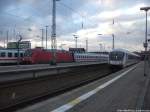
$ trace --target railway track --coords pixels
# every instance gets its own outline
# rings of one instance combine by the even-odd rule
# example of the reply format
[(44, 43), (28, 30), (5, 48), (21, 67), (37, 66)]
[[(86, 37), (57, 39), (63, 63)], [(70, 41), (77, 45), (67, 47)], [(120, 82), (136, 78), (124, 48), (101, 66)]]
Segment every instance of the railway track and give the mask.
[(103, 77), (110, 74), (112, 72), (108, 65), (106, 64), (100, 64), (102, 65), (85, 66), (74, 68), (69, 72), (67, 73), (62, 73), (43, 77), (35, 78), (37, 79), (24, 80), (11, 83), (12, 82), (3, 85), (3, 84), (0, 85), (0, 89), (4, 91), (1, 91), (0, 94), (0, 100), (1, 98), (0, 105), (0, 111), (13, 111), (27, 104), (31, 104), (32, 103), (37, 102), (46, 98), (52, 97), (52, 96), (60, 94), (70, 90), (76, 88)]

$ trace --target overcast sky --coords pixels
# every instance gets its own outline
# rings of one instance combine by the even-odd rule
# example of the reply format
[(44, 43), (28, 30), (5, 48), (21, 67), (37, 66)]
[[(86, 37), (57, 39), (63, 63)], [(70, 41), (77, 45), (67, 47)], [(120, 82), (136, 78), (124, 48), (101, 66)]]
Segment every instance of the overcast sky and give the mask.
[[(127, 49), (133, 51), (138, 50), (138, 51), (143, 49), (143, 45), (145, 28), (145, 13), (142, 11), (140, 11), (140, 7), (146, 6), (150, 6), (150, 0), (61, 0), (57, 2), (57, 45), (59, 49), (61, 44), (66, 44), (62, 47), (65, 49), (68, 49), (68, 47), (75, 47), (75, 41), (73, 35), (75, 34), (79, 36), (78, 41), (78, 47), (85, 47), (85, 42), (88, 38), (89, 47), (89, 51), (96, 51), (100, 50), (99, 44), (103, 44), (103, 49), (111, 50), (112, 44), (112, 34), (116, 35), (115, 36), (115, 48), (122, 48)], [(48, 32), (48, 48), (51, 48), (50, 40), (51, 34), (51, 28), (52, 0), (0, 0), (0, 45), (4, 47), (4, 39), (6, 41), (6, 31), (9, 30), (9, 41), (14, 41), (20, 38), (16, 35), (20, 34), (23, 36), (23, 40), (30, 40), (32, 43), (32, 47), (41, 46), (41, 33), (40, 29), (46, 27), (44, 26), (49, 25)], [(148, 16), (148, 33), (150, 33), (150, 10)], [(114, 19), (114, 24), (112, 23)], [(102, 34), (104, 35), (97, 35)]]

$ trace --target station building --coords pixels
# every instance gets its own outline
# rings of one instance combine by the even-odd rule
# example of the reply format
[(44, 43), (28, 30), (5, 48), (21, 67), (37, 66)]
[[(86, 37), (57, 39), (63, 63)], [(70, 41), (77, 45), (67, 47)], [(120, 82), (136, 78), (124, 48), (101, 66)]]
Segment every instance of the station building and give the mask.
[[(19, 49), (31, 49), (31, 42), (29, 41), (23, 41), (19, 42)], [(7, 47), (7, 49), (18, 49), (18, 42), (8, 42)]]

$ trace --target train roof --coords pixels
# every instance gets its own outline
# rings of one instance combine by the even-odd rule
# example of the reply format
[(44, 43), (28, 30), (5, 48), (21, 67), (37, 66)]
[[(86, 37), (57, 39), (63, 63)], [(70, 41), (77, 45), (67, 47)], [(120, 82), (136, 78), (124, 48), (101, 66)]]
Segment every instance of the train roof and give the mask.
[(74, 55), (79, 55), (83, 56), (88, 55), (88, 56), (92, 55), (93, 57), (93, 55), (96, 56), (110, 56), (108, 54), (104, 54), (92, 53), (86, 52), (84, 53), (74, 53)]
[[(0, 51), (6, 52), (4, 51), (11, 52), (17, 51), (19, 50), (17, 49), (0, 49)], [(22, 51), (21, 52), (26, 50), (21, 49), (18, 51)]]
[[(27, 51), (31, 50), (32, 51), (45, 51), (52, 52), (54, 50), (50, 49), (38, 48), (35, 48), (31, 49), (27, 49)], [(53, 49), (57, 52), (60, 52), (65, 53), (63, 52), (68, 53), (70, 52), (66, 50), (65, 50)]]
[(125, 49), (115, 49), (110, 52), (113, 52), (118, 51), (126, 53), (132, 55), (139, 57), (141, 57), (139, 55), (129, 51)]

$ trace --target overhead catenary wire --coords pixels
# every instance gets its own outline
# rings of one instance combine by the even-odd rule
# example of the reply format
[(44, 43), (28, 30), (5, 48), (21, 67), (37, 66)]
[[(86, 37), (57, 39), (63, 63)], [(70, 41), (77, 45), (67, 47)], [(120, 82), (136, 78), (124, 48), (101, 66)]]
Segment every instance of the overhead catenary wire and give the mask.
[[(82, 24), (81, 22), (82, 30), (84, 26), (85, 28), (85, 24), (83, 23), (83, 19), (90, 22), (87, 23), (90, 24), (90, 25), (93, 26), (96, 24), (92, 24), (91, 21), (92, 20), (89, 20), (86, 16), (81, 13), (80, 13), (74, 9), (67, 5), (61, 2), (59, 2), (59, 4), (65, 7), (66, 8), (67, 8), (78, 15), (82, 17)], [(112, 18), (112, 23), (110, 23), (114, 25), (115, 24), (115, 20), (114, 19), (116, 18)], [(98, 0), (102, 3), (105, 1), (102, 0)], [(100, 13), (99, 12), (99, 8), (97, 12), (96, 10), (97, 13), (96, 14)]]
[(81, 26), (83, 30), (84, 25), (83, 20), (83, 18), (85, 18), (85, 16), (82, 16), (84, 15), (80, 13), (75, 10), (67, 5), (61, 2), (59, 2), (59, 4), (73, 12), (82, 17), (82, 21)]
[[(80, 13), (74, 9), (65, 4), (61, 2), (59, 2), (59, 4), (66, 8), (75, 13), (81, 17), (82, 17), (81, 27), (82, 29), (85, 28), (85, 22), (84, 24), (83, 20), (87, 21), (89, 19), (87, 18), (86, 17), (86, 16)], [(92, 25), (91, 26), (95, 25), (90, 23), (92, 22), (90, 22), (88, 23)], [(90, 19), (89, 21), (91, 21)]]

